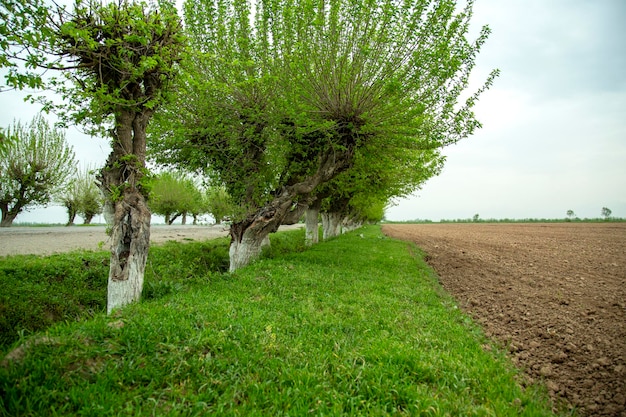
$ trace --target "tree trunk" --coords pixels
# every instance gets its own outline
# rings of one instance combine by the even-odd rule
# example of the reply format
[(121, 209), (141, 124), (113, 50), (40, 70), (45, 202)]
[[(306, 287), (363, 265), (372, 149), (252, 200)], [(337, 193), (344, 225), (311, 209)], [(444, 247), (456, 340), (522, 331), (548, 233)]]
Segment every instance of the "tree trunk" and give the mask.
[(7, 200), (0, 203), (1, 220), (0, 218), (0, 227), (10, 227), (15, 219), (22, 209), (22, 205), (18, 202), (14, 207), (10, 208)]
[(318, 221), (319, 217), (319, 207), (311, 206), (306, 210), (305, 217), (305, 223), (306, 227), (305, 236), (305, 246), (311, 246), (319, 242), (319, 225)]
[(166, 222), (168, 225), (172, 225), (176, 219), (180, 216), (180, 213), (178, 213), (173, 216), (173, 217), (166, 218)]
[(356, 217), (356, 216), (347, 215), (343, 217), (342, 225), (342, 229), (341, 233), (344, 234), (362, 227), (363, 222)]
[(231, 242), (229, 250), (230, 260), (229, 272), (233, 272), (240, 268), (245, 266), (260, 256), (262, 249), (265, 245), (269, 245), (269, 234), (276, 231), (292, 208), (293, 202), (293, 198), (297, 195), (295, 187), (290, 189), (285, 189), (276, 199), (266, 206), (262, 207), (242, 221), (233, 223), (230, 228)]
[(113, 148), (106, 165), (101, 171), (100, 178), (101, 187), (107, 198), (105, 205), (105, 218), (111, 222), (111, 246), (110, 267), (108, 283), (107, 315), (117, 308), (122, 307), (139, 299), (142, 292), (145, 267), (149, 248), (151, 214), (146, 203), (146, 193), (140, 184), (145, 170), (146, 142), (146, 127), (150, 116), (150, 112), (136, 113), (130, 110), (120, 110), (115, 119), (115, 127), (112, 131), (113, 141)]
[(69, 203), (66, 203), (66, 207), (68, 215), (68, 221), (65, 226), (73, 226), (77, 212), (77, 211), (73, 204)]
[(269, 222), (264, 225), (257, 223), (256, 227), (250, 226), (246, 227), (247, 220), (242, 222), (234, 223), (230, 227), (231, 241), (229, 252), (230, 263), (229, 272), (233, 272), (240, 268), (249, 264), (260, 256), (265, 238), (269, 236), (271, 229), (266, 227)]
[(12, 226), (12, 224), (18, 213), (11, 212), (7, 212), (3, 211), (2, 214), (2, 218), (0, 222), (0, 227), (8, 227)]
[(339, 236), (341, 233), (341, 217), (340, 213), (334, 212), (327, 212), (321, 214), (322, 219), (323, 235), (324, 240)]
[(151, 214), (146, 204), (144, 196), (138, 191), (129, 191), (125, 195), (123, 200), (115, 203), (114, 221), (111, 236), (112, 241), (108, 287), (107, 315), (115, 309), (139, 300), (142, 292), (145, 268), (149, 247)]
[(316, 173), (302, 181), (282, 188), (273, 201), (262, 207), (242, 221), (234, 223), (230, 226), (231, 242), (229, 251), (230, 259), (229, 271), (232, 272), (248, 264), (261, 254), (262, 244), (266, 236), (278, 229), (289, 213), (293, 214), (293, 204), (297, 197), (309, 196), (320, 183), (330, 180), (343, 170), (349, 167), (351, 152), (347, 152), (337, 157), (335, 152), (329, 151), (322, 159)]
[(187, 215), (187, 214), (185, 211), (182, 215), (181, 225), (182, 223), (182, 225), (186, 225)]
[(87, 225), (91, 224), (91, 223), (93, 219), (94, 215), (86, 215), (84, 219), (84, 224)]

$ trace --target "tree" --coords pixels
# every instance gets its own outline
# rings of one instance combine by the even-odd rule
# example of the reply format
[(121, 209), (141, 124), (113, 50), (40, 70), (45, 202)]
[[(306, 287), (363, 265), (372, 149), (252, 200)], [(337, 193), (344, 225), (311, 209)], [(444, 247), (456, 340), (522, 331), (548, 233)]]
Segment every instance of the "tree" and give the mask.
[(612, 211), (608, 208), (607, 207), (603, 207), (601, 211), (601, 215), (607, 220), (609, 219), (612, 213)]
[(310, 1), (259, 0), (253, 5), (244, 0), (204, 1), (185, 2), (185, 22), (196, 55), (190, 65), (185, 81), (179, 86), (180, 100), (163, 115), (164, 122), (157, 133), (155, 159), (192, 170), (205, 172), (224, 185), (235, 202), (244, 209), (231, 225), (230, 271), (243, 266), (259, 255), (262, 241), (297, 207), (302, 207), (312, 199), (315, 189), (351, 167), (356, 150), (372, 142), (388, 140), (405, 149), (423, 150), (439, 148), (468, 136), (479, 126), (471, 110), (481, 92), (490, 85), (495, 73), (490, 76), (484, 86), (461, 104), (458, 98), (466, 88), (475, 57), (489, 32), (485, 27), (475, 42), (465, 40), (473, 3), (456, 14), (454, 1), (423, 1), (399, 3), (391, 0), (333, 0), (328, 2)]
[(149, 205), (153, 212), (164, 216), (166, 224), (170, 225), (180, 216), (184, 216), (188, 213), (197, 215), (206, 210), (201, 209), (202, 203), (202, 194), (192, 179), (189, 178), (180, 173), (167, 171), (159, 174), (152, 180)]
[(175, 64), (179, 59), (183, 42), (178, 18), (173, 7), (156, 8), (143, 3), (122, 2), (101, 5), (77, 3), (73, 14), (61, 16), (53, 49), (58, 55), (69, 58), (74, 63), (66, 73), (72, 84), (61, 89), (69, 103), (67, 107), (74, 121), (98, 128), (112, 120), (112, 127), (109, 131), (112, 138), (112, 151), (98, 178), (101, 188), (107, 199), (105, 217), (112, 219), (111, 234), (111, 256), (108, 289), (107, 312), (136, 300), (140, 297), (143, 285), (143, 278), (149, 246), (150, 212), (146, 203), (147, 193), (144, 182), (146, 146), (146, 128), (157, 107), (165, 100), (168, 87), (176, 72)]
[(24, 210), (37, 205), (45, 205), (50, 202), (53, 196), (63, 187), (75, 168), (74, 153), (71, 147), (66, 142), (64, 132), (57, 128), (51, 127), (40, 113), (27, 126), (15, 121), (3, 134), (3, 139), (0, 146), (0, 208), (2, 215), (0, 226), (5, 227), (11, 226), (17, 215)]
[(78, 181), (73, 177), (65, 188), (58, 193), (57, 200), (67, 209), (68, 220), (65, 226), (70, 226), (74, 225), (75, 218), (78, 213), (80, 201), (80, 194), (81, 194)]
[(103, 197), (101, 192), (96, 183), (96, 178), (92, 169), (86, 167), (77, 172), (70, 180), (67, 186), (58, 193), (57, 200), (66, 207), (68, 214), (68, 221), (67, 226), (73, 225), (77, 213), (83, 218), (84, 224), (90, 224), (94, 216), (101, 213), (103, 208)]
[(90, 224), (94, 216), (102, 213), (104, 206), (104, 198), (102, 192), (97, 184), (96, 171), (88, 167), (87, 167), (78, 173), (76, 179), (76, 183), (78, 190), (78, 201), (77, 212), (83, 219), (84, 224)]
[[(62, 69), (61, 77), (50, 80), (46, 85), (62, 95), (64, 102), (60, 108), (50, 101), (43, 101), (46, 109), (58, 108), (64, 121), (82, 124), (90, 131), (103, 131), (105, 126), (111, 126), (108, 132), (112, 138), (112, 151), (99, 176), (99, 183), (106, 197), (105, 218), (111, 220), (111, 257), (108, 290), (107, 312), (139, 298), (143, 287), (143, 278), (149, 245), (150, 213), (146, 203), (147, 192), (144, 186), (146, 143), (146, 128), (155, 111), (166, 99), (170, 84), (177, 72), (176, 65), (184, 51), (185, 42), (174, 5), (165, 1), (157, 5), (121, 0), (116, 3), (101, 4), (77, 0), (71, 13), (60, 7), (48, 10), (40, 0), (26, 0), (22, 6), (12, 0), (8, 0), (0, 10), (9, 17), (0, 28), (1, 65), (13, 65), (13, 60), (25, 60), (27, 68)], [(19, 88), (32, 82), (37, 87), (43, 85), (41, 75), (19, 74), (18, 67), (12, 67), (19, 75), (6, 79), (10, 84)]]
[(208, 213), (210, 213), (215, 220), (216, 224), (220, 224), (223, 220), (232, 218), (237, 211), (236, 207), (233, 203), (231, 198), (226, 190), (224, 186), (213, 186), (208, 188), (206, 193), (207, 209)]
[(80, 190), (80, 198), (78, 208), (78, 213), (83, 219), (84, 224), (90, 224), (94, 217), (102, 212), (104, 207), (104, 199), (101, 191), (97, 185), (95, 180), (95, 176), (91, 172), (86, 172), (85, 177), (81, 179)]
[(576, 215), (573, 210), (569, 209), (571, 210), (567, 210), (566, 214), (569, 220), (575, 219)]

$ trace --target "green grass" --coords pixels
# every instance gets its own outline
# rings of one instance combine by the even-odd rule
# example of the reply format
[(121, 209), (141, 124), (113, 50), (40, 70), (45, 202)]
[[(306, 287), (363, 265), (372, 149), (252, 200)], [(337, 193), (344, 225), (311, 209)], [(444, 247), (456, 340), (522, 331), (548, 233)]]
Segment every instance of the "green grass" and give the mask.
[(242, 415), (293, 416), (316, 415), (386, 415), (533, 416), (552, 415), (544, 392), (533, 388), (522, 389), (516, 382), (516, 372), (497, 348), (484, 349), (489, 343), (475, 325), (455, 307), (455, 303), (440, 289), (435, 276), (412, 245), (383, 237), (378, 227), (368, 227), (301, 252), (304, 231), (277, 234), (263, 260), (232, 274), (220, 272), (224, 265), (195, 260), (205, 252), (190, 244), (171, 244), (167, 252), (172, 253), (170, 262), (152, 266), (161, 285), (171, 289), (106, 317), (103, 313), (79, 322), (58, 323), (42, 334), (21, 341), (21, 356), (0, 366), (0, 415)]
[(108, 274), (108, 257), (107, 253), (83, 252), (76, 252), (71, 254), (55, 255), (49, 257), (27, 256), (13, 256), (0, 258), (0, 352), (2, 352), (22, 334), (44, 329), (58, 321), (84, 319), (105, 311), (107, 278)]
[[(31, 255), (0, 257), (0, 354), (22, 335), (44, 329), (56, 322), (83, 320), (106, 311), (106, 291), (109, 266), (109, 252), (76, 251), (44, 257)], [(170, 242), (151, 248), (146, 268), (143, 299), (158, 298), (185, 287), (197, 277), (207, 278), (212, 274), (220, 274), (228, 269), (228, 239), (223, 238), (204, 242), (190, 242), (185, 244)]]

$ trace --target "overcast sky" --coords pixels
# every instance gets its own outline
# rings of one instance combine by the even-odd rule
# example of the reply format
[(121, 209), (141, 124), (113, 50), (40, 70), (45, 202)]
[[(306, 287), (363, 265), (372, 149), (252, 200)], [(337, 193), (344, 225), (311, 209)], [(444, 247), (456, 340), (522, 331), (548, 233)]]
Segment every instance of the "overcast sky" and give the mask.
[(484, 126), (472, 136), (446, 149), (447, 160), (442, 175), (430, 180), (414, 197), (401, 201), (387, 212), (388, 218), (396, 220), (469, 218), (476, 214), (483, 218), (563, 218), (570, 209), (580, 217), (600, 217), (602, 206), (611, 209), (614, 216), (626, 217), (626, 24), (626, 2), (621, 0), (476, 0), (473, 23), (488, 24), (493, 31), (477, 61), (476, 79), (484, 79), (492, 68), (500, 68), (501, 74), (491, 89), (482, 96), (475, 113)]
[[(580, 217), (600, 217), (602, 206), (611, 209), (614, 216), (626, 218), (626, 24), (626, 1), (619, 0), (476, 0), (473, 22), (478, 26), (488, 24), (493, 31), (478, 59), (473, 78), (478, 86), (493, 68), (500, 68), (501, 75), (479, 101), (475, 113), (484, 126), (472, 136), (444, 150), (447, 160), (441, 175), (428, 181), (413, 197), (401, 201), (387, 211), (387, 218), (391, 220), (470, 218), (478, 213), (481, 218), (563, 218), (570, 209)], [(103, 164), (109, 152), (108, 140), (84, 137), (75, 129), (69, 129), (67, 136), (82, 164)], [(22, 102), (17, 93), (0, 93), (0, 125), (7, 127), (15, 118), (28, 122), (38, 108)], [(15, 222), (64, 222), (66, 218), (62, 207), (51, 207), (20, 214)]]

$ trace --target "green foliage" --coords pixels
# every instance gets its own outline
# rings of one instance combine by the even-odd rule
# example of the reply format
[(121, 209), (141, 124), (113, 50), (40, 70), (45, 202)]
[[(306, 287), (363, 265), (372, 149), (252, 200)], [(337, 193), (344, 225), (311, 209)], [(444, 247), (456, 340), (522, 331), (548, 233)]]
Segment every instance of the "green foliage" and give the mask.
[[(317, 191), (318, 198), (323, 198), (321, 207), (323, 211), (338, 212), (356, 222), (365, 221), (380, 221), (384, 214), (384, 207), (395, 198), (405, 197), (417, 190), (430, 178), (440, 173), (445, 158), (441, 156), (438, 150), (419, 150), (405, 149), (397, 145), (391, 138), (386, 138), (367, 145), (355, 152), (354, 162), (352, 167), (321, 187)], [(383, 148), (385, 152), (380, 152), (379, 146)]]
[(60, 191), (56, 198), (59, 202), (65, 206), (68, 212), (68, 225), (74, 224), (75, 215), (78, 214), (83, 218), (85, 224), (90, 224), (95, 215), (102, 213), (104, 201), (104, 198), (96, 183), (96, 177), (93, 170), (87, 167), (77, 172), (64, 189)]
[(166, 222), (170, 225), (178, 215), (190, 213), (196, 215), (206, 212), (207, 208), (203, 207), (204, 203), (202, 193), (192, 179), (180, 173), (166, 171), (159, 174), (154, 177), (150, 185), (150, 190), (149, 206), (153, 213), (165, 216)]
[(207, 210), (213, 217), (218, 225), (225, 219), (235, 217), (238, 211), (237, 206), (233, 203), (232, 199), (224, 187), (216, 186), (212, 186), (207, 189), (206, 194)]
[[(41, 74), (35, 70), (48, 59), (43, 53), (36, 51), (45, 44), (49, 43), (53, 34), (51, 29), (48, 25), (49, 9), (43, 0), (3, 0), (0, 4), (0, 68), (6, 68), (5, 81), (6, 87), (0, 87), (0, 91), (10, 88), (42, 88), (44, 85)], [(30, 48), (24, 48), (25, 42)]]
[(78, 208), (80, 196), (80, 190), (77, 182), (75, 178), (74, 178), (69, 181), (67, 186), (58, 194), (57, 199), (67, 210), (68, 218), (66, 225), (70, 226), (74, 224), (75, 218), (78, 213)]
[(489, 343), (479, 329), (455, 307), (454, 302), (442, 292), (433, 273), (422, 260), (409, 254), (416, 249), (405, 243), (384, 238), (378, 228), (368, 228), (322, 244), (304, 252), (261, 261), (237, 272), (236, 279), (226, 274), (200, 282), (190, 291), (176, 291), (155, 300), (129, 306), (112, 317), (101, 315), (80, 323), (62, 324), (48, 330), (46, 338), (24, 339), (23, 357), (0, 369), (1, 404), (7, 414), (192, 415), (208, 414), (231, 415), (454, 415), (553, 416), (547, 398), (531, 388), (523, 389), (516, 383), (516, 374), (502, 352), (482, 347)]
[(213, 1), (203, 0), (185, 2), (185, 23), (195, 55), (186, 63), (177, 101), (161, 113), (153, 137), (151, 155), (157, 162), (211, 175), (216, 183), (224, 184), (230, 196), (251, 214), (287, 190), (307, 181), (325, 182), (355, 164), (355, 155), (363, 148), (376, 159), (387, 162), (375, 171), (381, 176), (403, 178), (398, 184), (387, 183), (387, 194), (400, 195), (420, 186), (427, 177), (437, 173), (443, 161), (436, 150), (468, 136), (480, 125), (471, 110), (479, 96), (490, 85), (497, 73), (493, 73), (475, 94), (460, 102), (476, 57), (489, 32), (485, 27), (474, 42), (466, 38), (473, 2), (457, 13), (454, 1), (422, 1), (401, 3), (383, 0), (334, 0), (330, 2), (266, 0), (251, 3), (244, 0)]
[(14, 122), (6, 131), (0, 151), (0, 209), (2, 213), (2, 226), (10, 226), (14, 218), (22, 211), (34, 206), (47, 204), (57, 192), (65, 186), (66, 182), (75, 169), (74, 153), (72, 148), (66, 143), (64, 131), (50, 126), (40, 113), (28, 125), (24, 125), (19, 122)]
[[(77, 64), (69, 67), (72, 71), (63, 71), (63, 78), (55, 78), (51, 84), (64, 97), (63, 110), (66, 120), (90, 126), (95, 130), (101, 129), (108, 116), (119, 113), (122, 109), (137, 113), (154, 111), (167, 97), (168, 85), (177, 73), (176, 64), (184, 50), (184, 38), (180, 32), (180, 23), (174, 8), (166, 4), (159, 8), (154, 5), (143, 2), (97, 3), (78, 0), (72, 13), (58, 11), (59, 24), (54, 41), (49, 48), (58, 55), (69, 57)], [(138, 156), (131, 152), (128, 157)]]
[(117, 185), (109, 185), (108, 190), (108, 199), (112, 202), (114, 203), (122, 201), (124, 193), (124, 191), (128, 186), (128, 184), (124, 183), (121, 184), (116, 186)]

